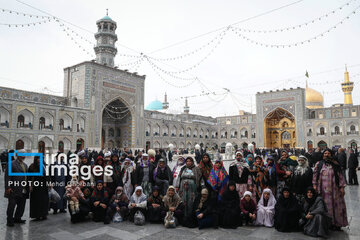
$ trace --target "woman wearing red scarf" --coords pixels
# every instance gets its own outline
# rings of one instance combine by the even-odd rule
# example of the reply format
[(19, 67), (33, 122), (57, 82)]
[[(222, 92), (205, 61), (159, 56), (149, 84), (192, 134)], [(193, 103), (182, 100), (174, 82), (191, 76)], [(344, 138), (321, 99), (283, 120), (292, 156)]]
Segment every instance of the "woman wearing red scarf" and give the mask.
[(223, 162), (219, 159), (220, 160), (216, 160), (215, 164), (209, 175), (207, 182), (211, 187), (217, 194), (217, 199), (220, 200), (223, 194), (227, 188), (227, 183), (228, 185), (229, 178), (228, 174), (223, 165)]

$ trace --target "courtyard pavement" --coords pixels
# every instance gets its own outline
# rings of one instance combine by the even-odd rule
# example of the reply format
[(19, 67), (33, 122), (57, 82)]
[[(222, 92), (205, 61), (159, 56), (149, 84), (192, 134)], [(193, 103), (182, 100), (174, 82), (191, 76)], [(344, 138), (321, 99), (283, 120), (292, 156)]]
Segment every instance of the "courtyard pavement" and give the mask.
[[(144, 226), (136, 226), (130, 222), (114, 223), (107, 225), (100, 223), (96, 223), (89, 220), (85, 222), (76, 224), (72, 224), (68, 213), (63, 213), (55, 215), (50, 213), (47, 220), (43, 221), (37, 221), (29, 220), (29, 201), (27, 201), (26, 209), (23, 219), (27, 220), (25, 224), (20, 225), (16, 223), (15, 227), (10, 228), (6, 226), (6, 215), (7, 199), (3, 198), (4, 190), (4, 183), (3, 174), (0, 177), (0, 196), (2, 200), (0, 202), (0, 239), (11, 240), (95, 240), (120, 239), (127, 240), (150, 239), (179, 239), (183, 240), (188, 239), (246, 239), (250, 240), (261, 239), (272, 239), (276, 240), (287, 239), (315, 239), (306, 236), (301, 233), (282, 233), (278, 232), (273, 228), (258, 227), (252, 226), (240, 227), (236, 229), (208, 229), (202, 230), (179, 227), (175, 229), (165, 229), (163, 225), (159, 224), (150, 224), (148, 223)], [(360, 191), (358, 186), (347, 186), (345, 195), (347, 207), (348, 218), (350, 225), (341, 232), (331, 232), (330, 239), (360, 239)]]

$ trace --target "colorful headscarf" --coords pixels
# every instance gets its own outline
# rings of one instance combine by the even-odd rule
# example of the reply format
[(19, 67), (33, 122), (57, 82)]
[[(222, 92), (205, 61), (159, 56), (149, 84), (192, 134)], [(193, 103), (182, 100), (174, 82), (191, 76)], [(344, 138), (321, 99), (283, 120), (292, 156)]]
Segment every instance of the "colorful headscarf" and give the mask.
[(221, 166), (219, 170), (218, 168), (217, 170), (216, 163), (210, 173), (209, 177), (207, 181), (209, 183), (213, 190), (218, 191), (218, 200), (221, 200), (221, 197), (222, 195), (225, 191), (227, 187), (227, 184), (229, 180), (229, 178), (228, 174), (223, 165), (223, 162), (220, 160), (215, 161), (221, 163)]
[(213, 167), (213, 163), (211, 161), (209, 154), (205, 153), (202, 157), (202, 159), (205, 155), (208, 156), (209, 161), (206, 163), (205, 164), (201, 158), (201, 160), (198, 166), (201, 172), (205, 179), (206, 180), (207, 180)]
[[(252, 154), (248, 154), (246, 158), (246, 162), (247, 162), (250, 168), (252, 168), (255, 161), (254, 156)], [(249, 158), (253, 159), (252, 160), (250, 163)]]
[[(172, 173), (174, 174), (179, 166), (181, 167), (185, 165), (186, 162), (184, 157), (182, 156), (181, 156), (177, 159), (177, 163), (174, 167)], [(179, 160), (182, 159), (182, 163), (180, 165)]]

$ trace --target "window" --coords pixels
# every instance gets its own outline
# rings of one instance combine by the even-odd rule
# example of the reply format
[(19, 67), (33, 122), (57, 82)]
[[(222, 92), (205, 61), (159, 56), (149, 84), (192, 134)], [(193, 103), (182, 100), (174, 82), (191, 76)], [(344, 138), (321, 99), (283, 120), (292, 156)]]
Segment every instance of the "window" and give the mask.
[(39, 122), (39, 129), (41, 129), (45, 128), (45, 118), (44, 117), (40, 117)]
[(356, 117), (357, 115), (356, 109), (352, 109), (351, 114), (352, 117)]
[(339, 135), (340, 134), (340, 130), (339, 126), (335, 126), (335, 130), (334, 128), (335, 132), (335, 135)]
[(60, 130), (63, 130), (64, 128), (64, 120), (62, 119), (61, 118), (59, 122)]
[(320, 135), (325, 135), (325, 131), (324, 127), (320, 127)]
[(281, 135), (283, 140), (287, 140), (291, 139), (291, 134), (288, 132), (286, 131), (281, 134), (283, 135)]
[(350, 128), (350, 132), (353, 133), (354, 133), (356, 129), (354, 125), (351, 125)]
[(20, 115), (18, 116), (17, 127), (24, 127), (25, 121), (25, 119), (23, 115)]

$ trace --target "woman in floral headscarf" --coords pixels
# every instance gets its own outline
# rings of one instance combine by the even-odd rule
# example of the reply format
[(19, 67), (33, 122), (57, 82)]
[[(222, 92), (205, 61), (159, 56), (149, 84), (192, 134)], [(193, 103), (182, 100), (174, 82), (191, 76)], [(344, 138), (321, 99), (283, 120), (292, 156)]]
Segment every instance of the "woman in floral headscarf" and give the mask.
[(223, 194), (227, 188), (227, 183), (228, 185), (229, 178), (228, 174), (223, 165), (223, 162), (220, 160), (216, 160), (215, 164), (209, 176), (207, 181), (208, 183), (211, 187), (217, 194), (217, 199), (220, 200)]

